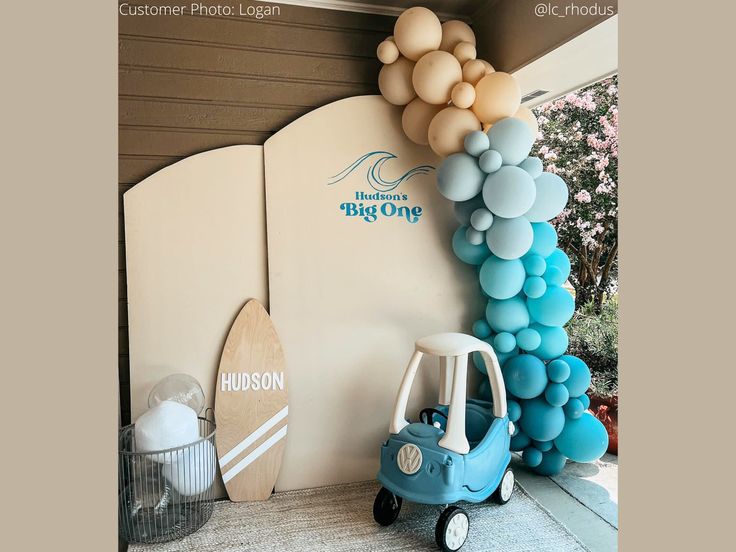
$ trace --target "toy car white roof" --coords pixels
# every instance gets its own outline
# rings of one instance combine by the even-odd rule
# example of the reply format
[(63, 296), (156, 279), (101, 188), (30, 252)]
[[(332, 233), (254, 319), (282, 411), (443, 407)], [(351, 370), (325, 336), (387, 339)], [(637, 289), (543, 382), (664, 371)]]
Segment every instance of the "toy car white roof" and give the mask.
[(457, 356), (483, 350), (488, 351), (491, 347), (485, 342), (472, 336), (460, 333), (449, 333), (441, 333), (421, 338), (416, 341), (416, 350), (429, 354), (440, 356)]

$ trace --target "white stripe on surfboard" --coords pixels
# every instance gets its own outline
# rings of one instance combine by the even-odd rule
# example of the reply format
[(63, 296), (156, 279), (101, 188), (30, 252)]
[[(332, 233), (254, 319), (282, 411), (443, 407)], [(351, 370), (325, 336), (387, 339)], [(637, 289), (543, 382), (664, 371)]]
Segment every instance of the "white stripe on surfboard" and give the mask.
[(288, 405), (287, 405), (248, 436), (222, 457), (219, 461), (220, 468), (222, 468), (237, 457), (242, 452), (273, 427), (284, 418), (287, 416), (288, 412)]
[(279, 441), (286, 436), (287, 430), (287, 425), (284, 425), (283, 427), (260, 445), (230, 469), (222, 475), (224, 484), (237, 475), (250, 464), (257, 459)]

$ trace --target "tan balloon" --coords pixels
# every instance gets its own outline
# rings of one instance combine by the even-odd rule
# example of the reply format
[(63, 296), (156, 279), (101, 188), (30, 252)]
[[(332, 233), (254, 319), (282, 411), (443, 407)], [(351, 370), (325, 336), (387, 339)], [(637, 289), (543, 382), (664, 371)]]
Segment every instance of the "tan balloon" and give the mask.
[(464, 138), (469, 132), (481, 129), (481, 124), (471, 110), (451, 106), (443, 109), (433, 118), (429, 126), (428, 136), (430, 148), (437, 154), (443, 157), (458, 152), (464, 150)]
[(486, 69), (482, 60), (472, 59), (464, 63), (462, 67), (463, 80), (471, 85), (475, 86), (480, 79), (486, 74)]
[(399, 57), (400, 53), (396, 45), (393, 41), (385, 40), (379, 44), (377, 48), (377, 56), (380, 61), (385, 64), (391, 64), (395, 62)]
[(412, 76), (415, 64), (404, 57), (399, 57), (399, 59), (393, 63), (388, 65), (384, 65), (379, 74), (378, 81), (379, 89), (384, 98), (391, 103), (395, 105), (407, 105), (416, 95), (412, 82)]
[(453, 55), (457, 58), (461, 65), (465, 63), (470, 60), (474, 60), (477, 55), (476, 49), (474, 45), (468, 42), (461, 42), (453, 49)]
[(452, 54), (438, 50), (426, 54), (417, 62), (413, 72), (412, 82), (417, 95), (427, 103), (436, 104), (444, 104), (449, 102), (453, 86), (462, 80), (462, 70), (460, 64)]
[(536, 138), (538, 131), (538, 123), (536, 117), (531, 110), (524, 106), (521, 106), (513, 116), (525, 122), (529, 127), (531, 131), (536, 140)]
[(413, 142), (422, 145), (428, 145), (428, 131), (430, 123), (437, 113), (446, 106), (429, 104), (418, 98), (414, 98), (404, 109), (402, 116), (402, 128), (409, 139)]
[(465, 82), (460, 82), (453, 87), (451, 98), (453, 104), (458, 107), (465, 109), (467, 109), (471, 107), (475, 100), (475, 90), (472, 84)]
[(482, 128), (483, 132), (487, 133), (488, 131), (492, 126), (492, 124), (488, 123), (483, 123)]
[(394, 40), (400, 51), (404, 56), (413, 61), (419, 60), (424, 54), (438, 49), (442, 40), (442, 26), (436, 15), (428, 9), (423, 7), (413, 7), (403, 12), (396, 21), (394, 29)]
[(468, 42), (474, 46), (476, 45), (476, 40), (473, 30), (465, 23), (458, 20), (451, 20), (441, 24), (442, 34), (442, 38), (438, 49), (451, 53), (453, 52), (455, 47), (461, 42)]
[(487, 61), (485, 60), (479, 60), (484, 64), (485, 70), (485, 74), (489, 74), (494, 72), (495, 70), (493, 66)]
[(503, 72), (494, 72), (484, 76), (475, 86), (476, 96), (472, 109), (479, 120), (485, 123), (494, 123), (503, 117), (512, 117), (520, 107), (521, 93), (519, 85), (510, 74)]

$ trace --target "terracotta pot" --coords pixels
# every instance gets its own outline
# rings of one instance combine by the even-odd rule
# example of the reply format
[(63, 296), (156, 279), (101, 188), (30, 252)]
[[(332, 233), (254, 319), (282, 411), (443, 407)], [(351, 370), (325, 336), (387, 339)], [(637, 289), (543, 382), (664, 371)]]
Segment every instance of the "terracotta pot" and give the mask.
[(617, 456), (618, 450), (618, 396), (608, 397), (604, 397), (596, 395), (591, 395), (590, 412), (603, 423), (606, 428), (609, 438), (609, 443), (608, 452)]

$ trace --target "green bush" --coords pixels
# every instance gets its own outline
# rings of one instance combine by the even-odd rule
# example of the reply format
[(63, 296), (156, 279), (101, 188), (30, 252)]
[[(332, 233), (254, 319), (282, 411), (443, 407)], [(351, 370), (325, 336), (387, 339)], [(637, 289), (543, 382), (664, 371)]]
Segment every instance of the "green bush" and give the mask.
[(566, 329), (570, 339), (569, 353), (583, 359), (591, 369), (592, 379), (591, 391), (595, 393), (604, 396), (618, 395), (618, 302), (616, 297), (607, 300), (602, 306), (600, 313), (595, 313), (595, 304), (591, 302), (586, 304), (576, 312)]

